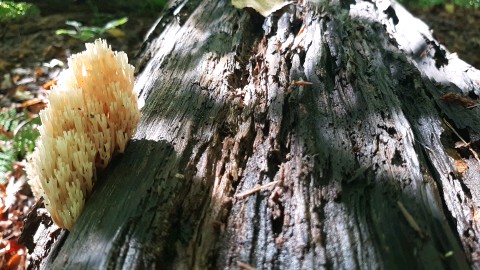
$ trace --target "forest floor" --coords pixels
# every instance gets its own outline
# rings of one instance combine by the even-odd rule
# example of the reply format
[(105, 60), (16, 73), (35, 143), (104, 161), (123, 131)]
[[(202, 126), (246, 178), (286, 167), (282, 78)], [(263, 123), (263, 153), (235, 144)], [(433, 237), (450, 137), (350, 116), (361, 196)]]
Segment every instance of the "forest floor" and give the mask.
[[(23, 159), (26, 151), (19, 151), (16, 144), (19, 137), (21, 142), (33, 139), (25, 135), (25, 127), (37, 120), (39, 111), (46, 106), (51, 84), (55, 82), (59, 74), (67, 65), (67, 59), (70, 55), (85, 50), (84, 41), (65, 35), (57, 35), (55, 30), (62, 29), (74, 30), (74, 27), (65, 24), (66, 20), (80, 22), (85, 26), (96, 26), (101, 27), (110, 21), (128, 16), (128, 22), (97, 37), (106, 39), (114, 51), (126, 51), (131, 64), (135, 65), (135, 56), (140, 49), (145, 35), (157, 18), (153, 15), (127, 14), (117, 11), (113, 13), (106, 13), (100, 12), (85, 4), (71, 4), (61, 12), (49, 10), (41, 7), (41, 16), (33, 18), (28, 18), (18, 22), (0, 23), (0, 214), (0, 269), (25, 269), (27, 251), (23, 244), (17, 242), (21, 233), (23, 221), (35, 202), (32, 194), (26, 182)], [(8, 151), (12, 152), (13, 156), (5, 155)], [(19, 146), (28, 148), (28, 144)]]
[[(107, 22), (124, 16), (121, 12), (109, 13), (101, 13), (97, 10), (93, 11), (91, 6), (76, 4), (58, 13), (41, 9), (42, 16), (21, 21), (17, 23), (0, 23), (0, 113), (10, 110), (22, 115), (14, 125), (7, 126), (0, 116), (0, 214), (0, 269), (24, 269), (27, 249), (17, 241), (21, 233), (23, 219), (34, 204), (34, 200), (26, 182), (26, 178), (23, 170), (24, 164), (21, 160), (25, 155), (16, 153), (15, 161), (8, 172), (2, 171), (2, 154), (12, 143), (24, 124), (35, 118), (39, 111), (46, 106), (46, 99), (51, 85), (66, 66), (66, 61), (69, 56), (84, 49), (84, 42), (65, 35), (55, 35), (57, 29), (74, 29), (70, 26), (66, 25), (65, 21), (76, 21), (88, 26), (102, 26)], [(456, 8), (455, 13), (448, 12), (442, 6), (425, 10), (413, 10), (414, 14), (426, 22), (434, 31), (434, 36), (452, 52), (457, 52), (460, 58), (480, 69), (480, 32), (476, 23), (480, 20), (480, 10)], [(126, 52), (132, 64), (135, 64), (135, 57), (141, 46), (145, 35), (156, 19), (154, 16), (128, 15), (128, 22), (115, 30), (100, 36), (107, 39), (114, 50)]]
[(433, 31), (433, 36), (452, 53), (457, 53), (459, 58), (470, 64), (480, 70), (480, 28), (478, 23), (480, 22), (480, 8), (472, 9), (457, 7), (453, 10), (448, 11), (444, 6), (436, 6), (436, 7), (417, 9), (409, 9), (413, 14), (424, 21)]

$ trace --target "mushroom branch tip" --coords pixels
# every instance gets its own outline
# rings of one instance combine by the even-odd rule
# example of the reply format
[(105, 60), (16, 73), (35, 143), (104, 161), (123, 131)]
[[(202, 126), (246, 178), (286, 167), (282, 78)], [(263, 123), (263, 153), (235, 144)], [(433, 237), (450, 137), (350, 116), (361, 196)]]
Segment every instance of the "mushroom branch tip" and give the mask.
[(58, 226), (70, 230), (82, 211), (86, 198), (91, 192), (96, 178), (95, 173), (97, 169), (104, 168), (108, 165), (115, 153), (123, 153), (129, 140), (135, 132), (141, 114), (138, 108), (138, 96), (134, 89), (134, 67), (128, 64), (128, 56), (123, 52), (114, 52), (105, 40), (99, 39), (86, 44), (86, 50), (71, 56), (68, 60), (69, 68), (63, 71), (56, 85), (52, 87), (49, 99), (49, 106), (40, 112), (42, 124), (39, 128), (40, 136), (34, 151), (28, 158), (26, 169), (28, 181), (36, 198), (43, 197), (47, 209)]

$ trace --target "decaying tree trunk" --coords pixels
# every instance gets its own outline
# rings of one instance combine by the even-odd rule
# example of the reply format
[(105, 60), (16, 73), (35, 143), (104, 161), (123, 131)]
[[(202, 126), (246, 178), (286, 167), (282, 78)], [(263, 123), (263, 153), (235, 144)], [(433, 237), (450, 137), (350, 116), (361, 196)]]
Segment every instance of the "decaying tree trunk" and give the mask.
[[(40, 265), (49, 269), (322, 269), (413, 269), (426, 268), (431, 269), (480, 267), (479, 225), (480, 213), (480, 160), (475, 156), (480, 142), (480, 119), (477, 108), (466, 108), (462, 105), (473, 104), (480, 95), (480, 72), (449, 53), (433, 39), (427, 27), (398, 5), (376, 2), (301, 1), (287, 6), (266, 19), (252, 11), (234, 9), (228, 0), (191, 0), (181, 3), (173, 0), (149, 35), (139, 62), (136, 86), (146, 103), (138, 132), (126, 151), (101, 175), (78, 222), (70, 233), (62, 233)], [(40, 242), (35, 250), (46, 250)], [(460, 136), (469, 144), (462, 146)]]

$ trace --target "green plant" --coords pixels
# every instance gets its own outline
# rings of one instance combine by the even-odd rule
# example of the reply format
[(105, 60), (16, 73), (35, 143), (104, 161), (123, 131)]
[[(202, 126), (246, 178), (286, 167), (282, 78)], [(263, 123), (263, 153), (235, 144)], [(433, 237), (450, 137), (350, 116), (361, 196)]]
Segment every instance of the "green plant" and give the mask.
[(399, 2), (409, 7), (430, 7), (438, 5), (447, 4), (453, 4), (456, 6), (458, 6), (470, 8), (476, 8), (480, 7), (480, 0), (400, 0)]
[(146, 2), (150, 7), (155, 8), (163, 8), (165, 6), (167, 1), (165, 0), (147, 0)]
[[(5, 174), (5, 173), (13, 170), (13, 163), (20, 160), (24, 159), (26, 155), (34, 150), (35, 146), (35, 140), (39, 137), (39, 133), (36, 127), (41, 124), (39, 117), (32, 118), (28, 118), (28, 114), (24, 111), (17, 113), (16, 109), (11, 109), (9, 110), (0, 112), (0, 174)], [(0, 178), (0, 183), (5, 180)]]
[(0, 22), (14, 21), (23, 19), (27, 17), (34, 17), (40, 15), (40, 10), (35, 5), (27, 3), (21, 2), (16, 3), (11, 1), (0, 1)]
[[(0, 152), (0, 175), (2, 175), (6, 173), (6, 172), (13, 171), (13, 162), (17, 161), (16, 160), (16, 157), (15, 152), (10, 149), (8, 149), (4, 152)], [(0, 177), (0, 184), (5, 184), (6, 180), (5, 177)]]
[(84, 42), (90, 40), (97, 38), (101, 36), (106, 32), (119, 26), (125, 24), (128, 20), (127, 16), (122, 18), (113, 20), (106, 23), (103, 27), (89, 26), (83, 26), (81, 22), (75, 21), (67, 21), (64, 23), (75, 28), (73, 29), (60, 29), (56, 31), (56, 35), (68, 35), (74, 38), (84, 41)]
[(454, 0), (453, 2), (458, 5), (462, 6), (478, 8), (480, 7), (480, 0)]

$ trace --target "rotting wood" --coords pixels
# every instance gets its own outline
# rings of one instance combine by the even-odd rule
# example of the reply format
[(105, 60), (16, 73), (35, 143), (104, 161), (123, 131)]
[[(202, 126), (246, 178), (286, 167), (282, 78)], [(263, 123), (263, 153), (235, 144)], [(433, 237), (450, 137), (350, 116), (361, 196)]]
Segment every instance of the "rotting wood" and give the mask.
[[(290, 6), (266, 20), (252, 12), (234, 9), (228, 1), (194, 0), (180, 7), (172, 1), (168, 10), (179, 10), (176, 16), (166, 10), (145, 47), (142, 64), (136, 84), (146, 102), (135, 140), (101, 177), (81, 217), (56, 254), (43, 263), (50, 269), (238, 269), (238, 262), (260, 269), (410, 269), (424, 268), (435, 269), (480, 267), (479, 226), (473, 219), (480, 203), (480, 193), (469, 180), (479, 176), (478, 164), (454, 147), (456, 135), (443, 125), (443, 116), (473, 144), (480, 143), (480, 118), (474, 111), (441, 101), (440, 97), (448, 92), (480, 97), (479, 71), (450, 56), (431, 36), (427, 28), (398, 5), (389, 9), (397, 24), (383, 12), (384, 8), (367, 1), (343, 6), (336, 2), (316, 4), (305, 1)], [(234, 198), (240, 191), (278, 181), (271, 194), (255, 193), (242, 200)], [(453, 154), (461, 156), (469, 167), (463, 176), (455, 174)], [(412, 234), (412, 226), (396, 202), (401, 201), (416, 225), (427, 237)], [(295, 86), (295, 92), (290, 89), (292, 81), (305, 81), (313, 84)]]

